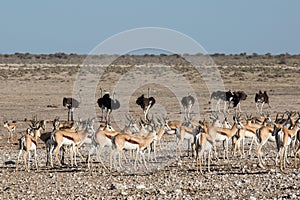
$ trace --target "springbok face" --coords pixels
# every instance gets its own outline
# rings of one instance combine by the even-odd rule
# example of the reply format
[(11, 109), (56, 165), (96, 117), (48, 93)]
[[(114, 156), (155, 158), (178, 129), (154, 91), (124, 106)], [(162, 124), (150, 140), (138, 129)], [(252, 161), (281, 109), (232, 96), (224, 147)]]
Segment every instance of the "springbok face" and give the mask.
[(169, 127), (167, 120), (164, 125), (165, 130), (167, 131), (171, 131), (170, 125)]
[(87, 129), (86, 129), (89, 135), (94, 135), (95, 134), (95, 130), (94, 130), (93, 126), (89, 126), (91, 125), (87, 126)]
[(268, 115), (265, 120), (265, 121), (267, 124), (271, 124), (272, 122), (272, 120)]
[(153, 141), (158, 141), (158, 137), (156, 133), (156, 131), (154, 135)]
[(32, 135), (33, 137), (33, 129), (29, 128), (26, 129), (26, 134)]
[(130, 130), (132, 133), (136, 133), (140, 131), (136, 123), (134, 122), (130, 122), (129, 126)]
[(43, 120), (39, 122), (39, 127), (42, 128), (43, 131), (45, 131), (46, 126), (46, 122), (47, 121)]
[(244, 129), (244, 128), (243, 124), (239, 121), (237, 121), (237, 128), (240, 129)]
[(225, 117), (223, 123), (222, 123), (224, 128), (231, 128), (232, 127), (230, 123), (228, 122), (227, 117)]
[(272, 133), (272, 136), (274, 136), (278, 134), (282, 129), (279, 125), (278, 128), (275, 123), (274, 126)]
[(53, 121), (53, 129), (59, 129), (59, 127), (60, 123), (58, 118), (55, 118)]
[(194, 135), (198, 135), (200, 132), (204, 132), (204, 128), (200, 125), (195, 127), (194, 127), (192, 131)]
[(212, 124), (216, 125), (214, 126), (217, 127), (222, 127), (222, 124), (220, 120), (218, 119), (214, 119), (216, 120), (213, 120)]
[(111, 126), (112, 125), (106, 124), (103, 130), (109, 131), (112, 132), (116, 130)]

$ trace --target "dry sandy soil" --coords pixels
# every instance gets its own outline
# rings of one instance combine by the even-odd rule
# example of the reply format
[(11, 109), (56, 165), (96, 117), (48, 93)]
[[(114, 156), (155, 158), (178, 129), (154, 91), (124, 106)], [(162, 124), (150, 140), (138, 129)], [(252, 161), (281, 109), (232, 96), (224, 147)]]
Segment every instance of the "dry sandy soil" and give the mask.
[[(81, 111), (88, 107), (93, 107), (99, 117), (100, 110), (95, 102), (100, 95), (100, 87), (111, 92), (116, 90), (116, 97), (126, 109), (113, 111), (112, 124), (119, 130), (126, 122), (125, 115), (128, 111), (133, 116), (142, 116), (142, 111), (134, 102), (137, 96), (143, 93), (147, 94), (147, 87), (151, 88), (150, 95), (156, 97), (157, 103), (150, 112), (156, 115), (166, 115), (171, 119), (182, 119), (180, 99), (189, 92), (185, 84), (191, 87), (198, 100), (194, 110), (193, 120), (208, 118), (214, 104), (209, 104), (209, 91), (202, 76), (192, 67), (187, 65), (176, 65), (176, 60), (168, 66), (164, 61), (167, 57), (162, 55), (160, 63), (152, 63), (147, 61), (136, 64), (130, 60), (124, 63), (116, 63), (109, 66), (97, 80), (89, 77), (90, 72), (94, 74), (103, 69), (106, 63), (101, 63), (102, 68), (96, 65), (77, 77), (81, 63), (76, 64), (42, 63), (34, 62), (0, 63), (0, 69), (1, 95), (0, 100), (1, 120), (17, 121), (17, 132), (15, 138), (7, 144), (7, 131), (2, 127), (0, 137), (0, 175), (1, 187), (1, 199), (175, 199), (277, 199), (300, 198), (300, 171), (291, 163), (283, 173), (275, 167), (274, 160), (276, 152), (275, 144), (267, 144), (263, 150), (267, 165), (267, 169), (262, 169), (257, 166), (257, 160), (254, 150), (252, 158), (234, 158), (230, 156), (229, 160), (212, 160), (212, 170), (201, 175), (196, 171), (195, 162), (184, 150), (181, 159), (176, 159), (175, 148), (175, 139), (173, 135), (166, 135), (163, 139), (162, 145), (157, 154), (157, 161), (149, 161), (147, 170), (141, 163), (135, 171), (131, 162), (125, 164), (124, 168), (111, 173), (107, 171), (93, 158), (92, 170), (87, 169), (87, 163), (78, 161), (78, 166), (72, 167), (68, 164), (62, 167), (49, 168), (45, 166), (45, 145), (39, 141), (38, 149), (39, 171), (33, 169), (29, 172), (24, 171), (22, 160), (19, 170), (15, 170), (18, 153), (18, 140), (25, 132), (28, 125), (23, 120), (37, 114), (38, 119), (53, 119), (58, 116), (62, 119), (66, 119), (67, 111), (62, 105), (62, 97), (72, 95), (74, 85), (80, 78), (83, 83), (89, 83), (80, 86), (84, 97), (92, 94), (93, 102), (82, 102), (81, 110), (75, 111), (75, 119), (81, 118), (87, 119), (90, 113)], [(260, 89), (269, 93), (270, 97), (271, 108), (265, 107), (274, 120), (276, 113), (300, 110), (300, 87), (299, 83), (300, 73), (300, 66), (278, 65), (218, 65), (217, 68), (221, 75), (225, 89), (238, 90), (244, 90), (248, 95), (247, 101), (242, 102), (243, 113), (257, 115), (254, 100), (255, 93)], [(105, 165), (109, 166), (108, 153), (108, 147), (102, 155)], [(85, 156), (89, 147), (85, 146), (81, 150)], [(132, 80), (138, 80), (143, 84), (138, 84)], [(158, 84), (152, 84), (153, 80), (157, 80)], [(78, 98), (77, 92), (73, 97)], [(94, 85), (96, 90), (89, 86)], [(175, 93), (172, 87), (177, 88)], [(219, 79), (215, 79), (216, 85)], [(186, 143), (183, 148), (187, 149)], [(95, 128), (100, 125), (96, 123)]]

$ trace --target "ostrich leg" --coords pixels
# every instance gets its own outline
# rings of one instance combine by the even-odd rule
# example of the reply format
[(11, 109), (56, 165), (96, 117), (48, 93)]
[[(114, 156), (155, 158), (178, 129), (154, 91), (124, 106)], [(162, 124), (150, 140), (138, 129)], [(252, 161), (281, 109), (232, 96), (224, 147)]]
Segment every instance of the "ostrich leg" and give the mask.
[(74, 121), (73, 116), (74, 108), (71, 108), (71, 121)]
[(261, 112), (260, 111), (258, 103), (256, 103), (256, 104), (257, 113)]
[(106, 124), (109, 124), (110, 122), (110, 117), (111, 109), (107, 109), (106, 118)]
[(265, 102), (263, 102), (261, 106), (261, 114), (262, 112), (263, 107), (265, 103)]
[(184, 117), (186, 121), (188, 118), (188, 113), (187, 108), (184, 109), (184, 114), (185, 116)]
[(102, 110), (106, 109), (105, 110), (107, 109), (102, 107), (101, 110), (102, 114), (101, 115), (101, 120), (103, 123), (104, 119), (104, 111)]
[(74, 121), (73, 116), (73, 109), (71, 112), (71, 121)]
[(191, 102), (188, 106), (187, 115), (188, 120), (192, 119), (190, 118), (190, 114), (192, 106)]
[[(224, 113), (226, 113), (227, 104), (225, 100), (224, 103)], [(220, 113), (220, 110), (219, 111)]]
[(70, 109), (68, 109), (68, 122), (70, 119)]

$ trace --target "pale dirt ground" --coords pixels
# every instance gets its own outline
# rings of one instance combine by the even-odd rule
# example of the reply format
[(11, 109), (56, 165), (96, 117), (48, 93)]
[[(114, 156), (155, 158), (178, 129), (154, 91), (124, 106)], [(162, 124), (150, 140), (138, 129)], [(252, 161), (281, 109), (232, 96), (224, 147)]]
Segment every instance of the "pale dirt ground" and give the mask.
[[(7, 131), (2, 126), (0, 137), (0, 176), (1, 186), (1, 199), (165, 199), (251, 199), (300, 198), (300, 193), (299, 189), (300, 177), (299, 169), (295, 169), (293, 164), (289, 165), (285, 172), (280, 172), (274, 165), (275, 152), (275, 144), (267, 144), (263, 151), (268, 165), (266, 169), (257, 168), (257, 158), (238, 159), (230, 157), (229, 161), (220, 160), (212, 162), (212, 172), (201, 175), (196, 172), (194, 159), (185, 156), (176, 160), (174, 136), (168, 135), (163, 139), (162, 148), (158, 150), (157, 161), (148, 162), (148, 171), (140, 164), (137, 170), (132, 170), (132, 164), (125, 164), (125, 168), (121, 169), (117, 172), (110, 173), (102, 168), (94, 159), (92, 170), (88, 170), (86, 163), (78, 161), (79, 165), (75, 167), (65, 166), (61, 168), (57, 167), (53, 169), (45, 167), (45, 153), (44, 144), (40, 143), (38, 147), (39, 170), (24, 171), (22, 161), (20, 170), (16, 170), (15, 164), (18, 153), (18, 140), (24, 133), (27, 126), (23, 119), (37, 115), (39, 119), (53, 119), (56, 115), (65, 120), (68, 112), (62, 105), (62, 97), (72, 95), (73, 83), (78, 79), (75, 73), (77, 65), (71, 66), (56, 65), (45, 67), (39, 67), (38, 65), (13, 66), (7, 65), (1, 65), (0, 114), (1, 120), (17, 120), (17, 134), (11, 143), (7, 143)], [(299, 86), (300, 68), (295, 67), (285, 68), (280, 66), (262, 67), (232, 66), (218, 66), (226, 89), (237, 90), (244, 90), (248, 95), (248, 99), (242, 103), (243, 113), (255, 113), (254, 95), (259, 89), (269, 91), (271, 108), (267, 110), (274, 120), (276, 112), (293, 111), (300, 111), (300, 93)], [(180, 80), (171, 73), (166, 73), (166, 69), (163, 65), (145, 64), (148, 68), (146, 72), (165, 79), (165, 85), (149, 85), (131, 87), (127, 87), (116, 93), (116, 98), (121, 100), (126, 93), (129, 100), (128, 108), (131, 115), (140, 116), (142, 112), (134, 102), (141, 93), (147, 93), (147, 88), (151, 87), (150, 94), (156, 98), (157, 103), (150, 112), (159, 115), (164, 112), (171, 119), (180, 118), (181, 107), (179, 103), (182, 96), (178, 97), (170, 88), (165, 87), (168, 83), (173, 84), (174, 80)], [(110, 91), (114, 90), (119, 80), (128, 81), (139, 78), (143, 80), (145, 71), (136, 68), (133, 74), (124, 77), (123, 66), (109, 68), (99, 82), (91, 80), (90, 84), (96, 84), (97, 88), (93, 103), (98, 115), (100, 111), (96, 104), (96, 100), (100, 97), (99, 87)], [(192, 86), (197, 96), (200, 116), (194, 115), (193, 120), (208, 118), (212, 106), (208, 104), (209, 98), (209, 93), (200, 76), (191, 69), (184, 67), (181, 72), (174, 73), (185, 77), (188, 81), (188, 85)], [(112, 121), (113, 125), (125, 123), (125, 110), (113, 111)], [(110, 149), (106, 148), (102, 158), (107, 166), (109, 165), (108, 156)], [(75, 119), (88, 117), (86, 113), (81, 113), (75, 110)], [(178, 86), (179, 94), (185, 95), (184, 83), (182, 87)], [(83, 92), (89, 90), (89, 85), (83, 85)], [(88, 147), (84, 147), (81, 151), (85, 155)]]

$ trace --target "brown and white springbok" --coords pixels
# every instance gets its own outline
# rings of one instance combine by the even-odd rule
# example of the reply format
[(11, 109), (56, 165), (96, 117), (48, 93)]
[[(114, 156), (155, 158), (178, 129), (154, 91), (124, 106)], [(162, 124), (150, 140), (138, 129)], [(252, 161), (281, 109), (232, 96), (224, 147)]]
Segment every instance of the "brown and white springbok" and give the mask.
[(208, 132), (208, 133), (214, 142), (214, 147), (215, 153), (217, 152), (216, 149), (216, 145), (215, 143), (219, 141), (225, 141), (225, 145), (224, 152), (223, 151), (224, 157), (222, 158), (229, 158), (228, 156), (229, 152), (228, 147), (228, 142), (236, 133), (239, 129), (244, 129), (244, 127), (240, 121), (238, 116), (234, 116), (234, 123), (232, 126), (232, 128), (222, 128), (214, 126), (213, 127), (209, 127)]
[(211, 157), (211, 153), (213, 150), (214, 142), (210, 136), (210, 135), (207, 134), (207, 126), (204, 126), (202, 131), (197, 135), (196, 136), (196, 141), (195, 145), (196, 153), (196, 168), (198, 173), (198, 168), (200, 168), (200, 173), (203, 174), (203, 168), (202, 163), (204, 155), (206, 152), (208, 155), (207, 159), (207, 168), (209, 173), (210, 171), (210, 165)]
[(112, 172), (112, 166), (114, 163), (114, 168), (116, 168), (116, 156), (118, 153), (119, 157), (119, 166), (121, 169), (121, 159), (122, 151), (125, 150), (135, 150), (137, 151), (135, 160), (134, 165), (135, 170), (140, 155), (142, 157), (145, 168), (147, 169), (146, 160), (145, 161), (144, 149), (145, 151), (148, 147), (150, 150), (150, 146), (153, 141), (157, 140), (157, 135), (155, 130), (151, 132), (146, 136), (145, 137), (136, 135), (126, 134), (124, 133), (116, 135), (113, 140), (113, 144), (114, 144), (112, 152), (110, 154), (110, 169)]
[(273, 133), (274, 129), (274, 127), (267, 125), (266, 126), (262, 126), (262, 127), (256, 130), (256, 135), (259, 142), (258, 147), (257, 145), (257, 150), (256, 150), (259, 163), (259, 165), (258, 166), (264, 169), (265, 167), (265, 163), (262, 158), (263, 153), (262, 152), (262, 148), (266, 143), (267, 141), (272, 142), (276, 142), (275, 137)]
[(105, 169), (107, 169), (104, 164), (101, 158), (101, 154), (103, 149), (105, 146), (110, 147), (114, 146), (113, 145), (112, 142), (112, 138), (116, 136), (118, 134), (120, 134), (120, 132), (115, 131), (112, 127), (112, 126), (107, 124), (105, 125), (100, 125), (98, 129), (96, 130), (94, 135), (92, 139), (92, 148), (89, 150), (88, 155), (88, 160), (87, 158), (88, 166), (89, 170), (91, 167), (92, 162), (91, 161), (91, 156), (94, 151), (95, 148), (96, 150), (96, 158), (101, 164), (104, 168)]
[[(37, 155), (37, 143), (41, 133), (41, 130), (44, 129), (44, 121), (41, 121), (33, 123), (34, 125), (30, 131), (33, 131), (33, 135), (29, 134), (26, 134), (19, 139), (19, 151), (16, 169), (18, 169), (18, 166), (20, 161), (20, 157), (22, 154), (23, 153), (24, 164), (25, 170), (29, 171), (30, 169), (30, 163), (31, 153), (29, 152), (33, 151), (34, 153), (34, 161), (36, 169), (37, 170), (38, 170)], [(28, 164), (27, 161), (27, 154), (28, 156)]]
[[(297, 156), (299, 156), (299, 161), (300, 159), (300, 145), (298, 145), (298, 146), (295, 151), (294, 158), (294, 164), (296, 169), (298, 166), (297, 160)], [(300, 130), (299, 129), (296, 136), (296, 140), (299, 142), (297, 143), (300, 143)]]
[(288, 146), (292, 143), (292, 139), (297, 133), (300, 129), (300, 117), (296, 122), (292, 129), (290, 129), (280, 126), (281, 127), (277, 127), (275, 124), (274, 127), (273, 135), (275, 135), (278, 152), (276, 160), (276, 164), (278, 164), (278, 156), (279, 154), (280, 165), (280, 169), (282, 170), (286, 167), (287, 157), (287, 150)]
[(10, 123), (7, 121), (5, 121), (4, 124), (4, 128), (6, 128), (8, 132), (8, 137), (7, 141), (9, 144), (9, 141), (14, 134), (16, 129), (16, 124), (14, 123)]
[(51, 167), (53, 167), (53, 162), (52, 155), (53, 153), (60, 167), (61, 165), (61, 161), (58, 156), (59, 151), (62, 146), (64, 145), (68, 145), (72, 146), (70, 148), (71, 166), (73, 166), (73, 155), (74, 157), (74, 162), (75, 166), (77, 166), (76, 155), (78, 151), (77, 150), (84, 142), (88, 135), (93, 134), (92, 122), (89, 120), (86, 121), (81, 123), (77, 130), (71, 130), (73, 131), (65, 130), (55, 130), (52, 136), (52, 140), (55, 141), (56, 145), (53, 150), (50, 151), (50, 159)]
[[(245, 141), (244, 143), (245, 138), (249, 138), (251, 139), (251, 143), (249, 149), (248, 154), (251, 158), (252, 152), (251, 152), (253, 144), (255, 141), (257, 145), (257, 139), (256, 130), (262, 127), (262, 126), (266, 126), (266, 125), (271, 123), (272, 121), (269, 117), (265, 118), (265, 117), (263, 118), (264, 120), (261, 125), (259, 122), (259, 124), (254, 122), (255, 121), (250, 115), (250, 117), (246, 115), (246, 122), (242, 125), (244, 125), (244, 129), (240, 129), (237, 134), (238, 138), (235, 143), (234, 146), (234, 156), (236, 156), (236, 152), (238, 151), (241, 157), (244, 157), (245, 155), (244, 151), (245, 153), (244, 147)], [(240, 143), (242, 140), (242, 153), (240, 147)]]

